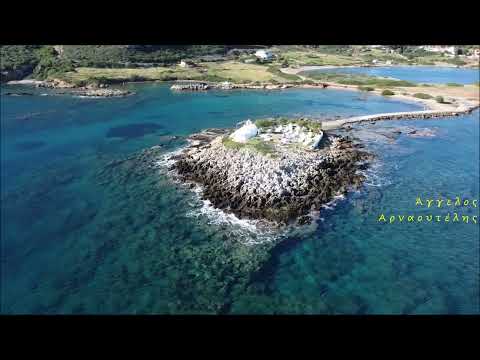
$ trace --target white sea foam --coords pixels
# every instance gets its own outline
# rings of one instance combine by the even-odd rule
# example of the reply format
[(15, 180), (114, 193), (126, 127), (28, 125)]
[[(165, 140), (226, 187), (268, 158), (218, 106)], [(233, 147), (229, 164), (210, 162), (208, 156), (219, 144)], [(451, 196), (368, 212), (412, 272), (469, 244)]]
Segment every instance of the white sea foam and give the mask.
[(162, 168), (168, 168), (174, 164), (175, 162), (174, 157), (181, 154), (184, 149), (184, 147), (182, 147), (178, 149), (168, 153), (164, 154), (156, 161), (156, 165)]
[(392, 184), (392, 180), (387, 176), (387, 170), (384, 163), (378, 160), (372, 164), (365, 170), (359, 170), (358, 173), (364, 175), (365, 177), (364, 185), (374, 187), (382, 187), (387, 186)]
[[(261, 221), (253, 220), (239, 219), (235, 214), (226, 212), (213, 206), (209, 200), (202, 199), (203, 188), (196, 183), (190, 190), (195, 196), (194, 200), (188, 204), (193, 208), (186, 215), (192, 217), (205, 219), (209, 225), (225, 227), (240, 241), (248, 245), (253, 245), (268, 242), (275, 241), (279, 235), (272, 227), (267, 225)], [(164, 154), (156, 161), (156, 165), (162, 168), (168, 168), (175, 163), (174, 157), (182, 153), (184, 146), (174, 151)], [(172, 181), (179, 184), (183, 184), (177, 179), (172, 178)]]
[(321, 208), (327, 210), (332, 210), (337, 206), (339, 202), (347, 198), (342, 194), (336, 194), (331, 201), (327, 203), (322, 205)]
[[(278, 241), (283, 237), (293, 232), (298, 232), (302, 233), (313, 231), (317, 228), (317, 221), (324, 221), (320, 214), (326, 211), (334, 210), (337, 204), (346, 198), (343, 194), (338, 194), (329, 202), (323, 205), (320, 210), (310, 212), (309, 215), (315, 220), (309, 225), (304, 225), (300, 227), (293, 228), (288, 226), (279, 228), (265, 221), (259, 220), (240, 219), (236, 215), (214, 207), (209, 200), (202, 199), (203, 187), (195, 183), (194, 186), (188, 190), (194, 194), (192, 201), (188, 202), (192, 209), (185, 214), (189, 217), (196, 218), (201, 221), (205, 221), (207, 225), (219, 227), (219, 231), (228, 233), (229, 238), (233, 238), (246, 245), (254, 245)], [(157, 160), (156, 164), (161, 168), (167, 169), (176, 162), (174, 157), (182, 152), (185, 148), (179, 148), (177, 150), (164, 154)], [(172, 181), (180, 185), (186, 185), (177, 178), (172, 177)]]
[(240, 219), (235, 214), (226, 212), (213, 206), (209, 200), (205, 200), (201, 198), (203, 190), (201, 186), (197, 185), (191, 189), (196, 196), (196, 202), (192, 204), (193, 209), (186, 214), (190, 217), (205, 219), (209, 225), (222, 227), (222, 230), (229, 232), (232, 237), (246, 245), (253, 245), (277, 241), (282, 232), (266, 224), (261, 221), (255, 220)]

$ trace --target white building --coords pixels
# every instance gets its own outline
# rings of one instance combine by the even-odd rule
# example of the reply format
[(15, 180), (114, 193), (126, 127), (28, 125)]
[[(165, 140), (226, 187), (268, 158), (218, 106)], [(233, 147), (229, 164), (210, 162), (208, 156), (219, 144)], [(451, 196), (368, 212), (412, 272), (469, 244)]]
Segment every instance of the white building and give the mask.
[(263, 61), (268, 60), (269, 60), (273, 59), (274, 55), (270, 51), (266, 50), (259, 50), (255, 52), (255, 56), (259, 59)]
[(245, 143), (250, 139), (254, 137), (258, 134), (258, 129), (254, 123), (253, 123), (249, 120), (247, 120), (243, 126), (231, 134), (230, 137), (233, 141), (241, 143)]
[(196, 66), (194, 62), (190, 60), (181, 60), (179, 64), (180, 67), (187, 68), (194, 67)]

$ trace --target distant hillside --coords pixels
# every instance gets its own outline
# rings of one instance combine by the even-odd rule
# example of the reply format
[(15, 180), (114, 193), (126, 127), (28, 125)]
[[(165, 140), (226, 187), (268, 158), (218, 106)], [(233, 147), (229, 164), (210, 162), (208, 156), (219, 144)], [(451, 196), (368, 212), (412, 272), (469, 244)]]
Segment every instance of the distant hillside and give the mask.
[(184, 58), (193, 58), (203, 56), (223, 56), (234, 46), (212, 45), (66, 45), (46, 46), (24, 45), (0, 46), (1, 56), (0, 70), (2, 74), (2, 81), (12, 80), (25, 77), (32, 73), (37, 78), (44, 78), (49, 75), (70, 70), (75, 67), (107, 67), (112, 68), (133, 67), (151, 64), (161, 64), (168, 65), (179, 61)]
[(123, 67), (138, 63), (143, 64), (154, 63), (169, 64), (177, 62), (183, 58), (187, 58), (210, 55), (225, 55), (229, 48), (228, 46), (214, 45), (124, 45), (78, 46), (64, 45), (63, 48), (62, 58), (73, 61), (76, 66), (89, 67)]
[[(209, 62), (219, 60), (235, 60), (240, 61), (258, 48), (273, 47), (282, 66), (323, 65), (333, 65), (342, 66), (349, 65), (372, 64), (373, 61), (388, 62), (395, 64), (411, 64), (432, 65), (445, 63), (462, 66), (467, 65), (477, 66), (476, 62), (458, 56), (452, 57), (426, 51), (418, 46), (393, 45), (383, 46), (343, 45), (10, 45), (0, 46), (1, 63), (0, 63), (1, 81), (16, 80), (31, 76), (36, 79), (59, 77), (77, 68), (104, 68), (129, 69), (155, 67), (169, 67), (183, 59), (192, 59), (201, 62)], [(458, 46), (458, 54), (464, 55), (475, 46)]]

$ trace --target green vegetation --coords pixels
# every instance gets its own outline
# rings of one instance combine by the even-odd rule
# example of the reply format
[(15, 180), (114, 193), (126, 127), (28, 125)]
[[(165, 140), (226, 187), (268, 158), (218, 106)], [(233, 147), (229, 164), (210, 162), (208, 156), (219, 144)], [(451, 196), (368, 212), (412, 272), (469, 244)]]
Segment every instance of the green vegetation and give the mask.
[(306, 76), (316, 80), (331, 82), (348, 85), (368, 86), (383, 87), (391, 87), (402, 86), (406, 87), (415, 86), (415, 84), (411, 82), (403, 80), (399, 80), (389, 79), (359, 74), (330, 73), (323, 72), (313, 73), (305, 72), (301, 72), (300, 75)]
[(278, 124), (278, 122), (273, 119), (259, 119), (255, 121), (255, 125), (259, 128), (261, 129), (265, 129), (273, 126)]
[[(276, 156), (274, 145), (263, 140), (259, 137), (255, 137), (249, 140), (245, 143), (239, 143), (234, 141), (227, 135), (222, 138), (222, 143), (226, 148), (235, 150), (248, 149), (260, 153), (264, 155), (273, 157)], [(261, 130), (265, 130), (272, 127), (280, 125), (286, 125), (290, 123), (303, 127), (314, 133), (320, 133), (322, 126), (321, 122), (305, 119), (293, 119), (280, 117), (278, 118), (271, 118), (259, 119), (255, 121), (255, 125)]]
[(312, 85), (316, 84), (316, 82), (310, 79), (306, 79), (304, 80), (303, 80), (299, 83), (301, 84), (308, 85)]
[(461, 87), (465, 86), (463, 84), (453, 83), (448, 83), (445, 85), (452, 87)]
[[(150, 80), (169, 81), (185, 79), (216, 82), (227, 81), (239, 83), (277, 83), (294, 82), (312, 85), (314, 80), (335, 82), (341, 84), (368, 87), (384, 87), (415, 86), (409, 82), (362, 75), (325, 73), (321, 74), (286, 74), (280, 71), (282, 67), (302, 65), (331, 65), (338, 66), (371, 64), (374, 59), (380, 62), (389, 61), (394, 64), (427, 64), (448, 63), (457, 65), (474, 65), (472, 61), (458, 56), (452, 57), (423, 50), (416, 46), (393, 45), (377, 48), (358, 45), (297, 45), (275, 46), (271, 49), (278, 57), (267, 64), (259, 64), (253, 54), (240, 51), (228, 52), (240, 46), (206, 45), (56, 45), (5, 45), (0, 47), (0, 71), (20, 70), (16, 76), (26, 76), (32, 73), (34, 78), (43, 79), (56, 77), (75, 83), (110, 83), (132, 81), (146, 81)], [(191, 59), (200, 67), (182, 68), (174, 65), (182, 59)], [(459, 53), (468, 53), (471, 49), (467, 46), (459, 47)], [(259, 46), (245, 44), (245, 48), (255, 48)], [(254, 63), (243, 63), (247, 60), (254, 60)], [(310, 77), (306, 80), (302, 80), (302, 76)]]
[(243, 149), (252, 150), (266, 156), (275, 156), (275, 151), (274, 147), (266, 142), (259, 138), (253, 138), (249, 140), (245, 143), (239, 143), (232, 140), (229, 136), (222, 137), (222, 143), (226, 148), (235, 150), (239, 150)]
[(278, 71), (270, 66), (255, 64), (248, 64), (232, 61), (226, 61), (228, 62), (210, 63), (206, 63), (202, 64), (206, 70), (208, 74), (217, 76), (228, 80), (234, 82), (242, 83), (247, 82), (266, 82), (271, 83), (275, 81), (282, 83), (294, 80), (298, 77), (294, 76), (295, 78), (281, 72), (277, 69)]
[(73, 71), (74, 69), (72, 61), (67, 60), (57, 57), (57, 54), (53, 47), (43, 47), (37, 51), (38, 57), (38, 63), (34, 70), (33, 75), (36, 79), (40, 79), (42, 80), (53, 77), (60, 76), (66, 72)]
[(435, 99), (438, 103), (445, 103), (444, 98), (441, 96), (436, 96)]
[(447, 60), (445, 62), (459, 66), (462, 66), (468, 64), (465, 61), (457, 57), (453, 57), (455, 58), (447, 58)]
[(396, 53), (387, 53), (384, 51), (378, 49), (374, 49), (364, 54), (361, 57), (363, 63), (372, 63), (373, 59), (381, 62), (385, 62), (389, 61), (395, 64), (402, 64), (408, 63), (408, 58), (400, 54)]
[(388, 89), (384, 89), (386, 90), (383, 90), (381, 94), (384, 96), (391, 96), (396, 94), (392, 91)]
[(29, 65), (33, 68), (38, 62), (38, 51), (42, 46), (30, 45), (2, 45), (0, 48), (0, 71), (13, 70), (22, 66)]
[(376, 88), (365, 86), (358, 86), (358, 88), (359, 90), (368, 92), (376, 90), (374, 89)]
[(299, 81), (302, 79), (298, 76), (293, 74), (288, 74), (281, 72), (278, 66), (269, 66), (268, 69), (269, 72), (275, 75), (286, 79), (292, 81)]
[(413, 97), (419, 98), (422, 99), (429, 99), (433, 98), (433, 96), (425, 93), (416, 93), (412, 95), (414, 96)]
[(291, 65), (335, 65), (339, 66), (360, 64), (362, 60), (351, 56), (352, 50), (350, 46), (337, 46), (331, 45), (329, 46), (318, 46), (314, 48), (307, 48), (298, 46), (282, 47), (281, 58), (281, 62), (286, 61)]
[(251, 82), (282, 83), (300, 78), (294, 75), (283, 74), (279, 71), (271, 70), (266, 66), (255, 64), (247, 64), (230, 61), (227, 62), (198, 63), (198, 67), (184, 68), (177, 66), (163, 67), (133, 68), (90, 68), (80, 67), (72, 71), (65, 73), (63, 77), (66, 81), (75, 82), (81, 81), (88, 82), (96, 81), (98, 79), (109, 79), (113, 82), (126, 82), (141, 79), (145, 81), (161, 81), (192, 80), (218, 82), (229, 81), (235, 83), (253, 83)]
[(426, 52), (425, 55), (414, 58), (413, 60), (416, 64), (423, 65), (435, 65), (438, 63), (444, 63), (451, 64), (459, 66), (462, 66), (467, 64), (465, 61), (458, 57), (449, 57), (442, 54), (430, 53)]
[(314, 133), (318, 133), (320, 132), (322, 128), (322, 124), (321, 122), (309, 120), (299, 119), (300, 120), (295, 120), (291, 121), (291, 122), (300, 126), (304, 127), (310, 131), (311, 131)]
[(79, 45), (63, 45), (63, 57), (75, 62), (80, 67), (109, 67), (113, 68), (132, 67), (138, 66), (138, 64), (151, 64), (162, 65), (175, 63), (185, 58), (193, 58), (201, 56), (214, 55), (224, 55), (229, 47), (216, 45)]

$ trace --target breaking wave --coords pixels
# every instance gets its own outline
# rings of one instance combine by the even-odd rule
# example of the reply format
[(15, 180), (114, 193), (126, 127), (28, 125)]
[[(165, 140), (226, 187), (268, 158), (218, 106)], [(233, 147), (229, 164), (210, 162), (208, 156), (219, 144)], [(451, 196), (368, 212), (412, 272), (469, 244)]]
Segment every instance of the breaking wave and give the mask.
[(369, 167), (365, 170), (358, 170), (359, 173), (365, 176), (364, 185), (368, 187), (384, 187), (392, 184), (392, 180), (388, 176), (388, 172), (384, 164), (380, 162), (376, 162)]
[[(189, 203), (191, 210), (187, 211), (186, 216), (204, 221), (211, 226), (215, 226), (231, 238), (241, 242), (246, 245), (255, 245), (264, 243), (277, 241), (285, 233), (279, 228), (275, 228), (270, 224), (260, 220), (239, 219), (235, 214), (226, 212), (213, 206), (209, 200), (202, 199), (203, 188), (196, 183), (189, 191), (193, 196)], [(156, 165), (165, 171), (175, 163), (175, 156), (179, 155), (184, 150), (184, 146), (174, 151), (164, 154), (157, 160)], [(181, 186), (186, 185), (172, 177), (172, 181)]]

